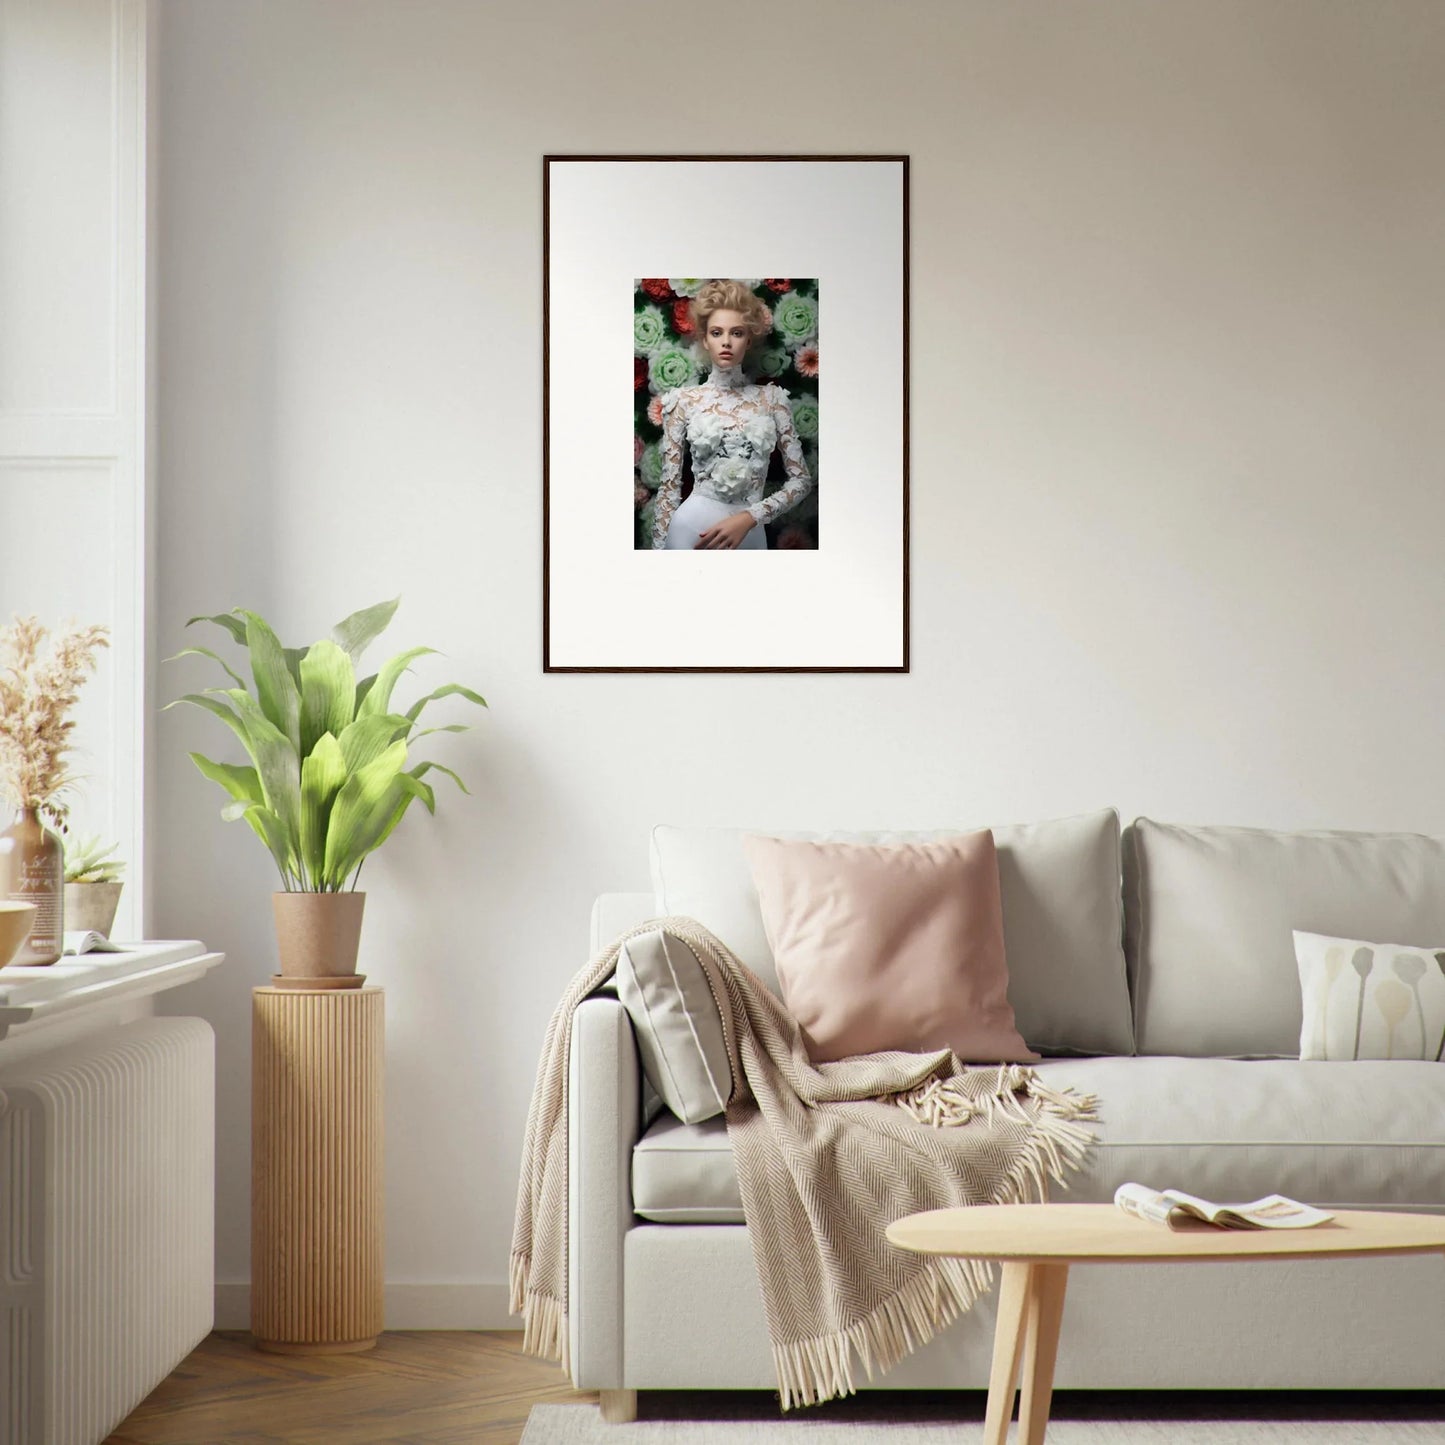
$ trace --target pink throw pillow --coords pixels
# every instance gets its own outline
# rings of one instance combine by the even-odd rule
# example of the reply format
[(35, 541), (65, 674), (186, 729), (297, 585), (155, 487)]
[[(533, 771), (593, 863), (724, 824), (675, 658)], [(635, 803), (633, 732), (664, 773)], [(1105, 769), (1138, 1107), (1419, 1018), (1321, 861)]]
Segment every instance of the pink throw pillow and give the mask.
[(758, 892), (766, 934), (773, 953), (784, 1003), (798, 1022), (814, 1063), (887, 1050), (926, 1052), (949, 1047), (962, 1062), (1038, 1062), (1018, 1032), (1009, 998), (996, 851), (992, 831), (984, 830), (937, 842), (885, 845), (795, 840), (745, 832), (742, 842)]

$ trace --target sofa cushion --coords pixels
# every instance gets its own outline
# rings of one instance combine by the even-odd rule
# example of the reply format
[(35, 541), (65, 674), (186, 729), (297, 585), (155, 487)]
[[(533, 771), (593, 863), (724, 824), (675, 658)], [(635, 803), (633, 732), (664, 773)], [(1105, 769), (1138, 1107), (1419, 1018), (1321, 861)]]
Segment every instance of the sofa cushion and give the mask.
[[(1048, 1060), (1036, 1066), (1045, 1083), (1099, 1096), (1098, 1142), (1063, 1190), (1051, 1185), (1051, 1198), (1059, 1202), (1109, 1202), (1119, 1184), (1131, 1181), (1179, 1189), (1221, 1202), (1241, 1202), (1276, 1192), (1324, 1207), (1445, 1211), (1445, 1070), (1433, 1063), (1406, 1061), (1318, 1062), (1151, 1057)], [(690, 1128), (663, 1114), (638, 1142), (633, 1157), (634, 1210), (659, 1222), (743, 1223), (741, 1202), (722, 1117)]]
[[(1123, 950), (1118, 817), (1112, 809), (1090, 814), (1026, 825), (994, 826), (1009, 978), (1008, 994), (1020, 1033), (1031, 1048), (1047, 1053), (1133, 1053), (1133, 1038)], [(656, 913), (691, 915), (719, 938), (775, 991), (780, 992), (755, 886), (741, 845), (742, 828), (656, 826), (651, 833), (651, 859)], [(772, 836), (817, 841), (891, 844), (936, 841), (975, 829), (814, 832), (768, 828)]]
[(809, 1058), (818, 1063), (885, 1051), (927, 1052), (948, 1047), (962, 1062), (1037, 1062), (1019, 1035), (1009, 1000), (996, 850), (991, 833), (985, 830), (934, 842), (886, 845), (797, 840), (745, 833), (742, 840), (756, 886), (786, 1008), (800, 1026)]
[(1276, 832), (1256, 828), (1170, 826), (1140, 817), (1128, 830), (1124, 852), (1128, 955), (1135, 1007), (1135, 1029), (1140, 1054), (1206, 1056), (1298, 1056), (1302, 1022), (1301, 990), (1292, 937), (1294, 930), (1360, 939), (1445, 939), (1445, 840), (1415, 834), (1342, 832)]
[(654, 928), (630, 936), (619, 948), (615, 976), (617, 993), (632, 1022), (644, 1075), (674, 1116), (688, 1123), (696, 1123), (722, 1113), (732, 1089), (732, 1075), (723, 1023), (708, 977), (692, 946), (666, 929)]

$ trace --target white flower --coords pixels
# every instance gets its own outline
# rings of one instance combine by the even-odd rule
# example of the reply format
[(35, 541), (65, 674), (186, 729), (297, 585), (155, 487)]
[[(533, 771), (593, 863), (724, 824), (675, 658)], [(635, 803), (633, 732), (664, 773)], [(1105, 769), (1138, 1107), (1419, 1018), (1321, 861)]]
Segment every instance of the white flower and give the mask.
[(747, 495), (751, 481), (751, 467), (745, 459), (736, 457), (725, 457), (719, 461), (712, 471), (709, 479), (712, 491), (724, 501), (735, 501)]
[(695, 297), (710, 278), (668, 278), (669, 285), (676, 294), (681, 297)]
[(776, 425), (770, 415), (763, 414), (750, 417), (743, 426), (743, 433), (755, 453), (766, 456), (771, 453), (776, 443), (777, 435)]
[(721, 442), (725, 427), (724, 419), (716, 413), (708, 412), (697, 412), (688, 420), (687, 435), (695, 453), (699, 455), (707, 455), (716, 449)]

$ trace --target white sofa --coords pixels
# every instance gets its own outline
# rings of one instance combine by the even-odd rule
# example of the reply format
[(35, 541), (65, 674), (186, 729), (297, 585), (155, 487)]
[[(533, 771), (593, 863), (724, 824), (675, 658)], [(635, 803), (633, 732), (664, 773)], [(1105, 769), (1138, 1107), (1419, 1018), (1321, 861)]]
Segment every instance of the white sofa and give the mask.
[[(1122, 835), (1113, 811), (1022, 828), (997, 829), (1012, 1005), (1048, 1081), (1100, 1096), (1099, 1144), (1054, 1199), (1104, 1202), (1127, 1179), (1236, 1200), (1278, 1191), (1324, 1206), (1445, 1212), (1445, 1065), (1404, 1061), (1314, 1062), (1297, 1058), (1301, 1008), (1291, 929), (1388, 942), (1445, 942), (1445, 840), (1403, 834), (1281, 833), (1235, 828), (1180, 828), (1139, 819)], [(722, 1118), (687, 1127), (665, 1111), (641, 1075), (630, 1017), (607, 985), (576, 1011), (570, 1063), (569, 1238), (571, 1365), (577, 1387), (605, 1391), (775, 1387), (761, 1302)], [(1078, 1268), (1071, 1279), (1055, 1379), (1058, 1388), (1445, 1388), (1445, 1258)], [(636, 923), (668, 912), (695, 916), (767, 978), (772, 964), (735, 829), (655, 829), (652, 892), (604, 893), (593, 904), (592, 953)], [(987, 1388), (995, 1293), (872, 1385), (889, 1388)], [(790, 836), (890, 842), (939, 836), (935, 833), (790, 832)], [(603, 1404), (625, 1419), (631, 1397), (606, 1393)]]

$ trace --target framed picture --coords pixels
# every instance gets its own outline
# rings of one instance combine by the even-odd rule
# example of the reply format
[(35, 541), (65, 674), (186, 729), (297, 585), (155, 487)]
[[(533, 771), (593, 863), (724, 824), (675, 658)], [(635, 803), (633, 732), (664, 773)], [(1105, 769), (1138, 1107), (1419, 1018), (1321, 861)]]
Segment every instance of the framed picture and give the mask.
[(546, 672), (717, 671), (908, 671), (908, 156), (753, 156), (547, 155), (543, 166), (543, 665)]

